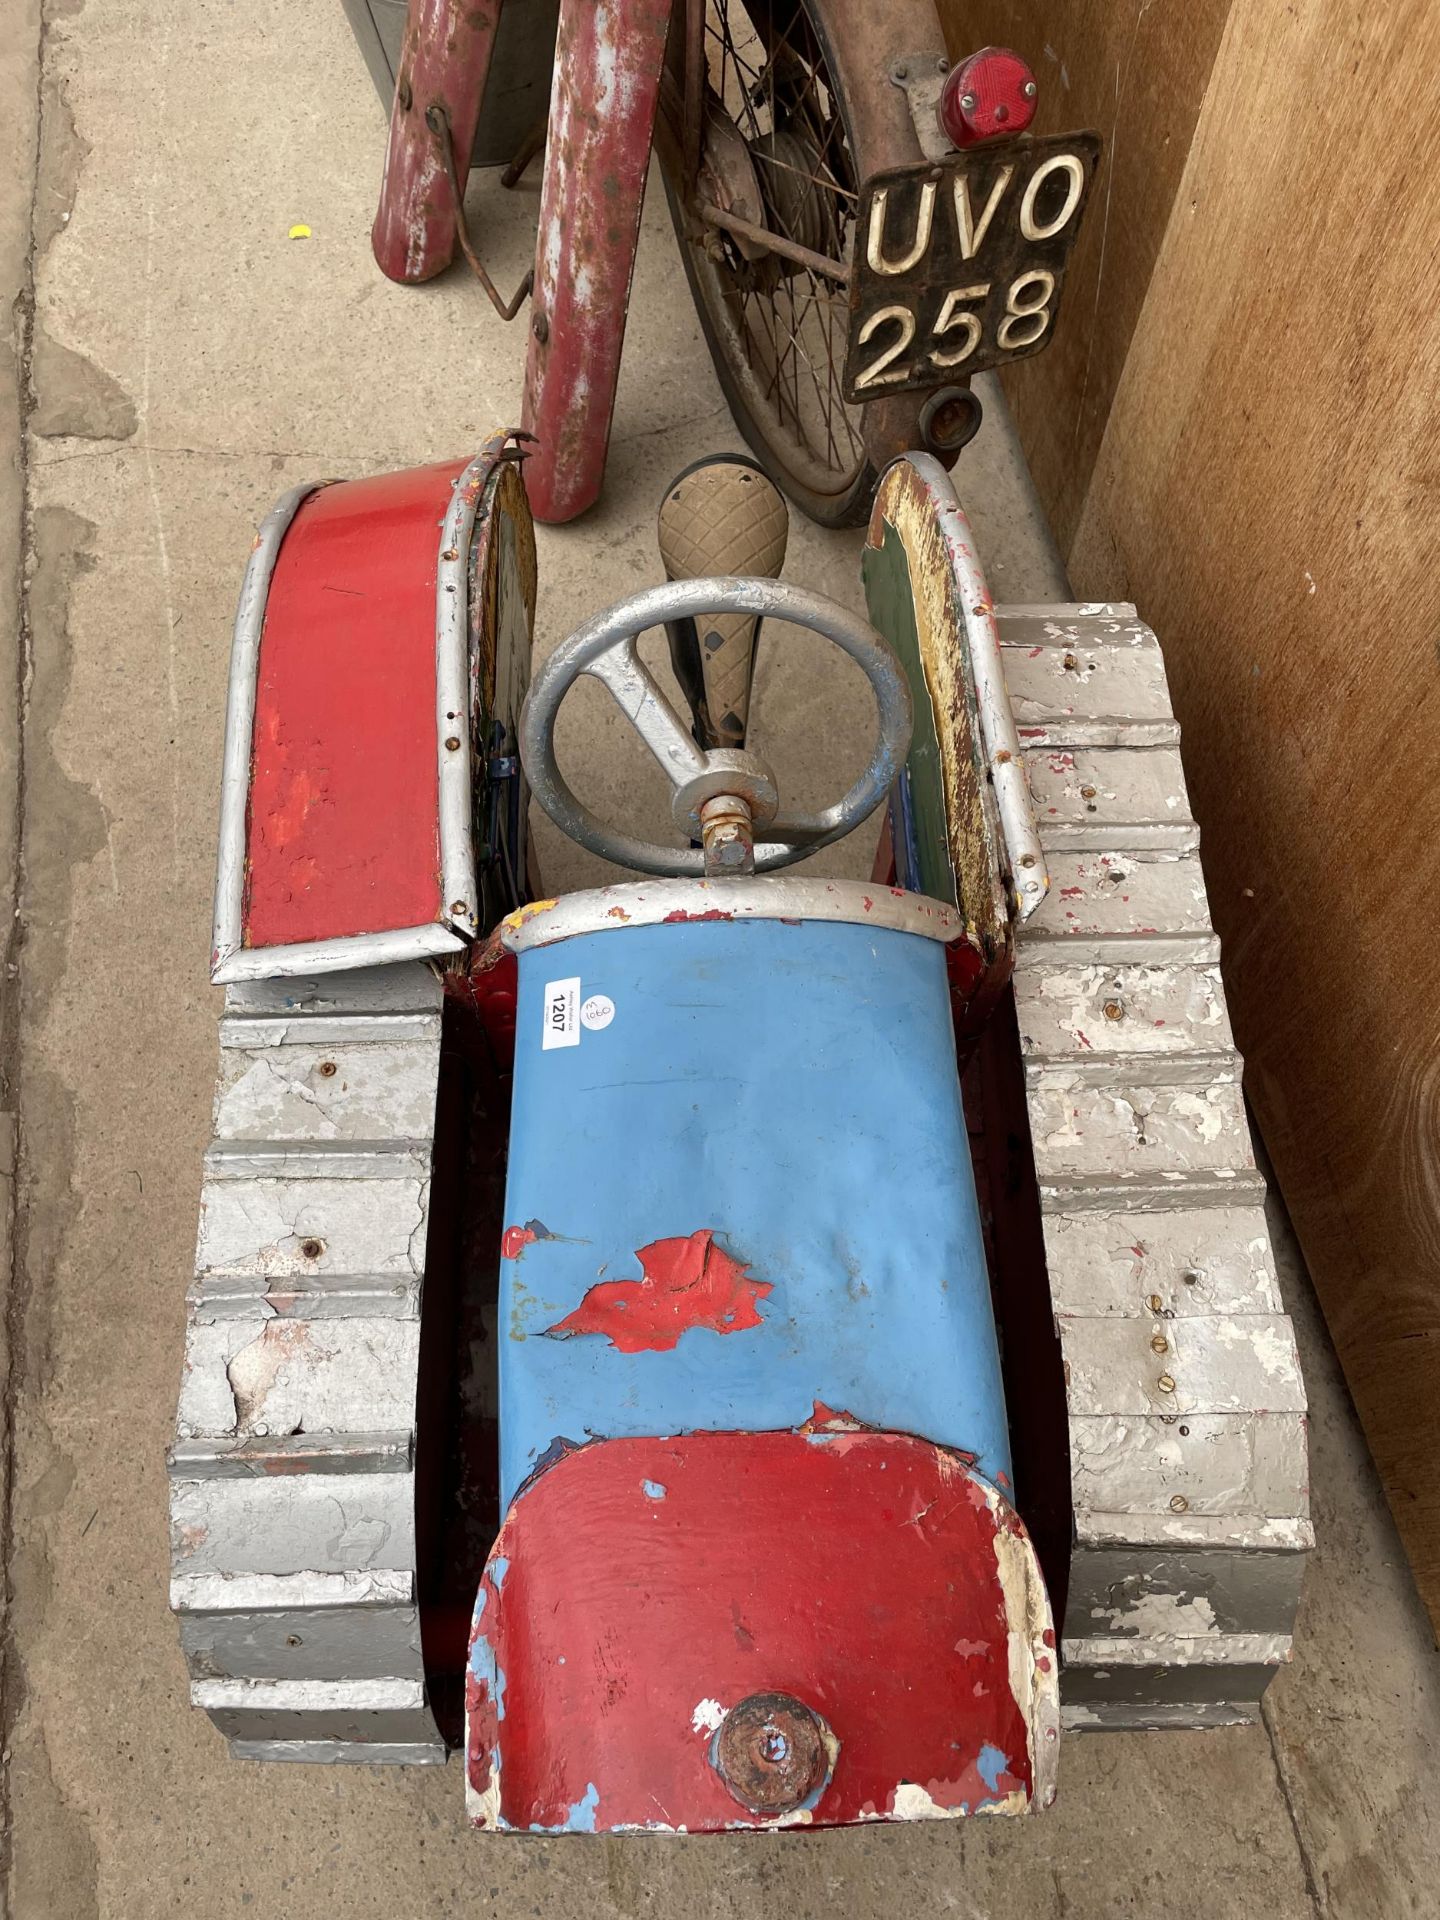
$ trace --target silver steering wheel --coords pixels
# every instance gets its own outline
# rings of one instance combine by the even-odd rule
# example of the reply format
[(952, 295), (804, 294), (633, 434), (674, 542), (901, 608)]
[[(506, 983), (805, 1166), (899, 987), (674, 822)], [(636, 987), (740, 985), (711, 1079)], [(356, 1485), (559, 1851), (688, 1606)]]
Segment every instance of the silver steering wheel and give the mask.
[[(675, 876), (740, 874), (783, 868), (850, 833), (885, 799), (903, 764), (910, 742), (912, 711), (908, 685), (890, 646), (865, 621), (828, 599), (770, 578), (704, 577), (663, 584), (631, 595), (583, 624), (550, 655), (532, 681), (520, 722), (520, 754), (531, 789), (551, 818), (574, 841), (612, 862), (649, 874)], [(764, 761), (747, 750), (701, 748), (639, 655), (636, 641), (643, 632), (669, 621), (715, 613), (767, 616), (811, 629), (831, 640), (861, 666), (875, 696), (879, 725), (874, 749), (863, 773), (838, 802), (813, 815), (783, 815), (774, 778)], [(553, 730), (561, 702), (582, 673), (604, 684), (673, 784), (672, 813), (677, 829), (702, 846), (683, 850), (641, 840), (602, 822), (573, 794), (557, 766)]]

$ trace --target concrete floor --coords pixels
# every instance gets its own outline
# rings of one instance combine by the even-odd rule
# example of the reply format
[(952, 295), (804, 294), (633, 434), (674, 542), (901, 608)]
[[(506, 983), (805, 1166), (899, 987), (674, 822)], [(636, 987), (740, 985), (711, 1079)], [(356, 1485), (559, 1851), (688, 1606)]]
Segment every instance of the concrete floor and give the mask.
[[(1070, 1740), (1055, 1813), (1031, 1822), (869, 1829), (758, 1840), (483, 1841), (462, 1828), (459, 1771), (270, 1770), (231, 1763), (205, 1720), (191, 1711), (166, 1596), (165, 1469), (214, 1066), (217, 999), (205, 981), (223, 697), (234, 595), (255, 523), (285, 486), (460, 452), (516, 413), (523, 342), (458, 274), (420, 292), (391, 288), (372, 267), (367, 244), (384, 122), (337, 6), (225, 0), (49, 0), (11, 0), (0, 55), (0, 291), (16, 319), (0, 357), (0, 900), (17, 887), (0, 1028), (0, 1108), (18, 1117), (14, 1276), (8, 1294), (7, 1888), (15, 1920), (192, 1914), (318, 1917), (490, 1912), (506, 1916), (761, 1915), (1290, 1916), (1440, 1913), (1440, 1737), (1434, 1649), (1281, 1209), (1272, 1223), (1312, 1395), (1316, 1554), (1291, 1667), (1272, 1685), (1261, 1729)], [(646, 223), (606, 495), (582, 526), (541, 535), (543, 645), (601, 603), (657, 576), (651, 520), (661, 482), (696, 453), (737, 445), (692, 318), (661, 209)], [(819, 798), (860, 708), (839, 673), (772, 650), (759, 698), (795, 799)], [(990, 428), (960, 476), (1000, 598), (1039, 598), (1055, 589), (1056, 570), (1003, 432)], [(498, 282), (509, 287), (527, 264), (536, 190), (505, 197), (491, 181), (474, 193)], [(854, 598), (857, 539), (795, 527), (790, 577)], [(596, 795), (619, 793), (619, 728), (600, 706), (575, 722), (569, 745)], [(594, 872), (546, 834), (541, 853), (557, 888)], [(863, 870), (868, 846), (833, 852), (838, 870)], [(0, 1131), (0, 1178), (11, 1172), (9, 1121)]]

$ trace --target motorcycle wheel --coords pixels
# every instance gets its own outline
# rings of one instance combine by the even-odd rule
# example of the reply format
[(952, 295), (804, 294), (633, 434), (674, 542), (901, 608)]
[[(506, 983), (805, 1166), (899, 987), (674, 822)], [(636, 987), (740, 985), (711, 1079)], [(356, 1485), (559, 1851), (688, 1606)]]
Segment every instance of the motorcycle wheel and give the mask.
[[(845, 404), (840, 389), (847, 325), (847, 287), (827, 275), (756, 248), (696, 219), (680, 165), (685, 130), (672, 120), (673, 138), (656, 144), (684, 265), (721, 386), (742, 435), (775, 482), (810, 518), (831, 528), (864, 524), (877, 479), (862, 433), (862, 409)], [(856, 136), (852, 98), (822, 0), (707, 0), (704, 24), (706, 68), (698, 143), (704, 196), (830, 259), (849, 261), (861, 178), (873, 167)], [(667, 99), (673, 116), (683, 84), (673, 69)]]

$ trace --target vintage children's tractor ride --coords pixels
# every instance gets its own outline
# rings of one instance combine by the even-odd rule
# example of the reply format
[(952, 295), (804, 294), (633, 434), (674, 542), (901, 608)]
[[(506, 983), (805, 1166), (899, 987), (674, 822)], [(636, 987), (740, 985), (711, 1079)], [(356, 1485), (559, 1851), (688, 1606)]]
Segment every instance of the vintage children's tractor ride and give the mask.
[[(245, 578), (232, 658), (213, 970), (227, 997), (171, 1480), (176, 1608), (195, 1699), (243, 1758), (427, 1763), (463, 1746), (470, 1817), (483, 1829), (707, 1830), (1026, 1811), (1052, 1800), (1062, 1728), (1206, 1726), (1248, 1719), (1288, 1643), (1308, 1530), (1302, 1381), (1278, 1297), (1158, 644), (1128, 606), (994, 607), (947, 475), (922, 453), (883, 474), (862, 558), (870, 621), (778, 580), (784, 507), (760, 469), (732, 458), (682, 475), (661, 510), (668, 580), (596, 615), (529, 672), (537, 568), (518, 439), (498, 435), (473, 462), (293, 491), (263, 525)], [(783, 777), (748, 746), (749, 669), (761, 620), (818, 631), (866, 674), (878, 717), (871, 759), (844, 797), (808, 816), (786, 808)], [(672, 785), (671, 845), (605, 824), (570, 790), (554, 753), (556, 710), (581, 675), (604, 684)], [(547, 899), (526, 836), (531, 795), (572, 838), (641, 877)], [(807, 879), (799, 863), (886, 805), (890, 822), (873, 880)], [(637, 645), (664, 625), (687, 716)]]

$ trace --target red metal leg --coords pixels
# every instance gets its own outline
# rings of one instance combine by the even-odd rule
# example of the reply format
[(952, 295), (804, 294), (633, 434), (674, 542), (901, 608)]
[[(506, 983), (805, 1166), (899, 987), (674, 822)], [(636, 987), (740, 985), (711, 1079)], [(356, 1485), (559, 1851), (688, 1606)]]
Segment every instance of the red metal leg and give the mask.
[(526, 468), (527, 489), (536, 518), (551, 523), (571, 520), (596, 501), (603, 477), (649, 155), (672, 0), (564, 0), (561, 10), (537, 250), (534, 298), (522, 422), (540, 441)]
[(501, 8), (502, 0), (409, 0), (379, 206), (372, 231), (372, 249), (378, 265), (391, 280), (413, 283), (429, 279), (449, 266), (456, 247), (455, 209), (435, 122), (441, 114), (448, 125), (459, 189), (463, 194)]

